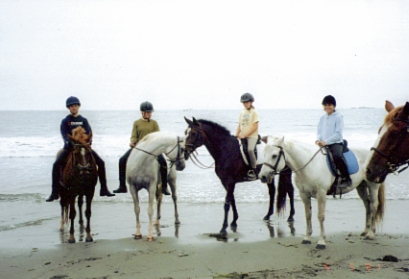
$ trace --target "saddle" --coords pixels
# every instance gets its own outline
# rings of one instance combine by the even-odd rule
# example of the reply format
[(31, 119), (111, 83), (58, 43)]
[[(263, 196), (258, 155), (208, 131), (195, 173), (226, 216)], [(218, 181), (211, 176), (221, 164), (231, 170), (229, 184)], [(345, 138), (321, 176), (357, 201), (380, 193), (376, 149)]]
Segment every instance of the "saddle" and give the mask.
[[(261, 136), (259, 134), (258, 136), (257, 142), (254, 149), (254, 150), (257, 161), (257, 165), (264, 163), (264, 160), (262, 151), (264, 150), (265, 143), (261, 140)], [(244, 161), (246, 165), (249, 165), (249, 161), (248, 148), (248, 144), (247, 139), (239, 139), (240, 150)], [(261, 154), (260, 156), (258, 155)]]
[[(343, 155), (345, 160), (347, 164), (349, 174), (351, 175), (357, 173), (359, 170), (359, 165), (355, 155), (352, 151), (349, 150), (348, 146), (348, 142), (345, 140), (343, 140)], [(329, 169), (333, 176), (339, 176), (340, 174), (339, 170), (337, 168), (335, 163), (331, 152), (327, 152), (327, 164)]]
[[(335, 196), (337, 192), (337, 186), (339, 185), (340, 179), (341, 178), (339, 170), (337, 168), (333, 158), (332, 153), (328, 150), (326, 159), (327, 165), (331, 173), (335, 178), (334, 182), (329, 190), (328, 189), (327, 195), (331, 195)], [(348, 142), (345, 140), (343, 140), (343, 155), (345, 160), (347, 164), (348, 171), (350, 175), (357, 173), (359, 170), (359, 165), (355, 155), (348, 147)], [(342, 195), (342, 189), (340, 192), (340, 198)]]

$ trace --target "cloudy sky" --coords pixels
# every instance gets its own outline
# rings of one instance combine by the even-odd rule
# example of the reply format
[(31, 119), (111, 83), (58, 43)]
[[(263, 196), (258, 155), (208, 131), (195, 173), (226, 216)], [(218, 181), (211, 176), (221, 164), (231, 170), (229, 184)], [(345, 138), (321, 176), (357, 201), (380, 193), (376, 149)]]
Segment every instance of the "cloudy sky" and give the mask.
[(0, 0), (0, 110), (17, 109), (55, 110), (64, 108), (65, 99), (70, 95), (79, 96), (85, 109), (137, 109), (141, 101), (151, 100), (157, 109), (236, 109), (240, 107), (239, 98), (242, 93), (251, 92), (256, 96), (256, 108), (319, 108), (322, 97), (330, 93), (337, 98), (339, 107), (370, 106), (381, 107), (387, 98), (399, 105), (409, 100), (409, 1), (226, 1), (120, 1), (82, 1)]

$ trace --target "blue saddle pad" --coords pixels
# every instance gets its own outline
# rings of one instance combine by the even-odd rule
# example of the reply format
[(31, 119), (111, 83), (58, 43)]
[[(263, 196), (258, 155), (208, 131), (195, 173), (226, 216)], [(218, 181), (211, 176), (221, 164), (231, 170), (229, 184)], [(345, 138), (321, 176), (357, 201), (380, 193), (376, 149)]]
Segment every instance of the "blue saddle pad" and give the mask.
[[(359, 165), (355, 155), (351, 150), (347, 151), (349, 152), (343, 153), (343, 155), (347, 163), (348, 170), (350, 175), (355, 174), (359, 171)], [(332, 167), (330, 161), (329, 162), (329, 157), (328, 155), (326, 159), (327, 165), (328, 167), (332, 174), (332, 175), (336, 176), (336, 174)]]

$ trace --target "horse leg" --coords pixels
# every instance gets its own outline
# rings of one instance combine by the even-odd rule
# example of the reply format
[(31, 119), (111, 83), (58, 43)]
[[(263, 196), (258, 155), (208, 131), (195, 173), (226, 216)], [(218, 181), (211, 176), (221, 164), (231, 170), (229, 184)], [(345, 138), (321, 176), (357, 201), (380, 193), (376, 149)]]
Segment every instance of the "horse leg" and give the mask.
[(177, 200), (176, 181), (176, 171), (174, 171), (174, 174), (172, 173), (173, 169), (171, 169), (171, 173), (169, 177), (168, 178), (168, 183), (170, 187), (172, 194), (172, 198), (174, 203), (175, 221), (175, 225), (179, 225), (180, 223), (177, 204)]
[(287, 192), (290, 202), (290, 214), (287, 220), (287, 222), (294, 222), (295, 209), (294, 204), (294, 188), (291, 181), (291, 175), (290, 177), (290, 185), (287, 185)]
[(70, 230), (70, 234), (69, 238), (68, 243), (75, 243), (76, 241), (74, 235), (74, 220), (76, 216), (75, 203), (75, 197), (70, 197), (69, 201), (70, 213), (70, 217), (69, 215), (71, 222)]
[(270, 220), (271, 215), (275, 214), (274, 213), (274, 208), (275, 194), (275, 190), (274, 177), (272, 181), (272, 182), (268, 184), (267, 184), (269, 192), (269, 199), (270, 197), (269, 203), (269, 207), (268, 211), (266, 215), (263, 219), (264, 221)]
[(232, 195), (231, 206), (232, 206), (233, 214), (233, 219), (230, 225), (230, 226), (234, 233), (237, 229), (237, 221), (239, 217), (238, 214), (236, 206), (235, 199), (234, 195)]
[(80, 232), (83, 233), (84, 230), (83, 219), (82, 207), (83, 203), (83, 197), (81, 194), (78, 198), (79, 217)]
[(311, 244), (312, 225), (311, 218), (312, 213), (311, 206), (311, 197), (307, 196), (307, 194), (302, 192), (300, 192), (300, 196), (303, 201), (305, 210), (306, 224), (306, 235), (303, 240), (302, 243), (303, 244)]
[(226, 228), (228, 227), (228, 215), (230, 208), (231, 201), (234, 199), (234, 194), (233, 196), (234, 190), (234, 184), (229, 184), (225, 186), (226, 191), (227, 191), (224, 207), (224, 219), (221, 231), (220, 230), (220, 234), (224, 235), (228, 235), (227, 234)]
[(378, 202), (379, 204), (378, 197), (378, 192), (380, 184), (371, 183), (369, 186), (369, 190), (370, 202), (369, 206), (370, 210), (370, 228), (365, 238), (365, 239), (374, 240), (375, 236), (376, 226), (377, 220), (377, 216)]
[(161, 190), (158, 190), (157, 193), (156, 197), (157, 199), (157, 217), (155, 222), (154, 223), (155, 226), (159, 226), (160, 225), (161, 213), (161, 206), (163, 194), (162, 194)]
[(135, 239), (141, 239), (142, 237), (141, 231), (140, 230), (141, 228), (139, 216), (140, 212), (139, 199), (137, 191), (135, 186), (134, 185), (130, 185), (129, 189), (133, 198), (134, 204), (134, 210), (136, 218), (136, 232), (134, 238)]
[(368, 190), (367, 183), (364, 181), (360, 183), (356, 189), (357, 189), (358, 194), (362, 200), (365, 207), (366, 212), (365, 217), (365, 229), (361, 236), (367, 236), (371, 227), (371, 218), (370, 201), (368, 193)]
[(60, 228), (60, 232), (64, 232), (65, 218), (65, 213), (64, 215), (66, 206), (65, 200), (62, 196), (60, 200), (61, 211)]
[(151, 182), (149, 189), (150, 189), (149, 194), (149, 204), (148, 208), (149, 224), (149, 228), (147, 240), (149, 241), (153, 241), (154, 240), (153, 235), (153, 224), (152, 220), (154, 211), (153, 205), (154, 206), (156, 190), (156, 182), (154, 183)]
[(85, 213), (87, 220), (86, 232), (87, 234), (86, 238), (86, 242), (92, 242), (93, 240), (91, 233), (90, 225), (91, 211), (91, 205), (93, 197), (93, 194), (86, 196), (86, 209)]
[(325, 231), (324, 224), (325, 218), (326, 198), (326, 192), (324, 191), (318, 191), (317, 195), (318, 207), (318, 218), (320, 225), (320, 238), (316, 246), (317, 249), (324, 249), (326, 248), (325, 237)]

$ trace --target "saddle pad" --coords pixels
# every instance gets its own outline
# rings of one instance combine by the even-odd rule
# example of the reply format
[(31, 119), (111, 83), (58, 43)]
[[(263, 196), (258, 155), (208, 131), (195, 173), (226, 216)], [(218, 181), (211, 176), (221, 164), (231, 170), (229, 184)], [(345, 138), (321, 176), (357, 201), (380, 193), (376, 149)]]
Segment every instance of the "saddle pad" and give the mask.
[[(264, 163), (265, 162), (264, 157), (264, 151), (265, 143), (261, 141), (261, 143), (256, 145), (257, 151), (257, 160), (256, 164), (259, 165)], [(241, 140), (239, 139), (240, 150), (242, 155), (242, 157), (246, 165), (249, 165), (249, 163), (247, 159), (247, 157), (244, 152), (243, 147), (241, 143)]]
[[(356, 174), (359, 170), (359, 165), (355, 155), (351, 150), (347, 151), (349, 152), (343, 153), (343, 155), (347, 163), (348, 171), (350, 175)], [(332, 175), (336, 176), (336, 174), (332, 167), (330, 162), (329, 160), (329, 156), (326, 156), (326, 159), (327, 165)]]

